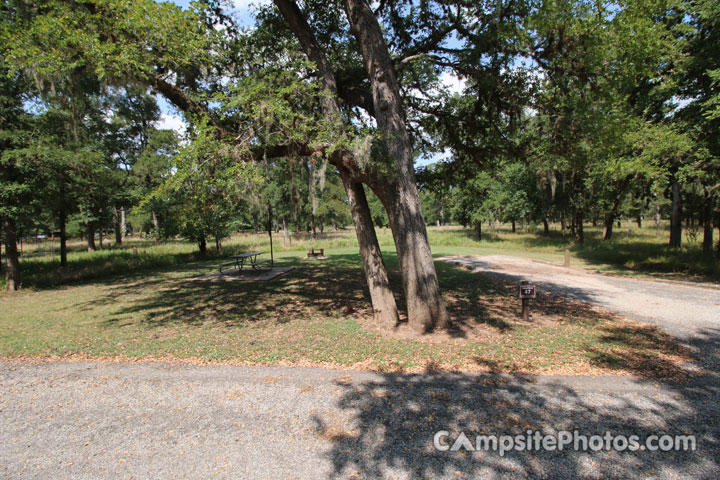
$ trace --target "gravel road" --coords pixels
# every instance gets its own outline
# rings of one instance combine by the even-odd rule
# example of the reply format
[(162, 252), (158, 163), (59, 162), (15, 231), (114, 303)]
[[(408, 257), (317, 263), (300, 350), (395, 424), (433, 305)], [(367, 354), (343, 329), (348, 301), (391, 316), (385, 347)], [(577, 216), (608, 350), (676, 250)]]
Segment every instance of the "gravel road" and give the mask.
[[(588, 478), (716, 479), (720, 470), (720, 381), (707, 381), (683, 386), (654, 384), (627, 377), (543, 377), (465, 374), (381, 374), (298, 368), (209, 366), (151, 363), (52, 363), (37, 365), (0, 363), (0, 477), (11, 479), (196, 479), (200, 478), (259, 479), (390, 478), (394, 479), (521, 478), (575, 479)], [(606, 433), (646, 436), (695, 434), (697, 450), (672, 452), (555, 451), (539, 452), (512, 451), (502, 456), (493, 451), (443, 452), (433, 449), (433, 435), (447, 429), (451, 445), (462, 430), (474, 443), (476, 434), (523, 435), (530, 428), (549, 434), (577, 429), (586, 436)]]

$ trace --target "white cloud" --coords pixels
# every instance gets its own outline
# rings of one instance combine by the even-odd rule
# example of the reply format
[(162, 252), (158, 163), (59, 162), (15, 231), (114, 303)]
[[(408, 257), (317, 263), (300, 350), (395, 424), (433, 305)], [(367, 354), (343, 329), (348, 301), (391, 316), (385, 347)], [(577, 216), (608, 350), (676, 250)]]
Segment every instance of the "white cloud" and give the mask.
[(445, 88), (446, 91), (451, 94), (462, 93), (466, 85), (466, 80), (459, 78), (454, 72), (450, 71), (444, 71), (439, 78), (441, 83)]
[(415, 163), (416, 167), (420, 166), (424, 167), (434, 163), (451, 161), (453, 157), (453, 153), (451, 149), (446, 147), (442, 152), (436, 153), (428, 157), (422, 157), (416, 158)]
[(258, 5), (260, 6), (265, 5), (272, 3), (272, 0), (234, 0), (233, 5), (236, 9), (241, 10), (251, 10), (251, 7)]
[(170, 129), (175, 131), (181, 136), (185, 135), (186, 127), (184, 121), (181, 117), (177, 115), (173, 115), (161, 114), (160, 119), (156, 124), (156, 128), (161, 129)]

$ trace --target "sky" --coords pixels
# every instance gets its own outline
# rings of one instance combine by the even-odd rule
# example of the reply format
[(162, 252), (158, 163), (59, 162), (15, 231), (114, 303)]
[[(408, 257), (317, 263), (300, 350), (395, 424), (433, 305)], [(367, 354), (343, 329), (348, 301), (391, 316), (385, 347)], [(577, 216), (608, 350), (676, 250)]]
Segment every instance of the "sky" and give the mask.
[[(157, 128), (172, 129), (181, 134), (185, 134), (185, 124), (180, 114), (175, 107), (168, 103), (163, 97), (158, 95), (157, 98), (161, 111), (161, 116), (160, 120), (157, 124)], [(269, 4), (273, 0), (234, 0), (233, 3), (235, 8), (233, 12), (241, 27), (251, 27), (254, 21), (253, 13), (255, 6)], [(450, 93), (460, 93), (464, 87), (465, 82), (450, 72), (445, 72), (441, 75), (440, 79)], [(449, 158), (450, 154), (449, 149), (444, 152), (433, 156), (429, 158), (416, 158), (416, 166), (425, 166), (429, 164)], [(185, 9), (188, 8), (190, 0), (173, 0), (168, 3), (173, 3)]]

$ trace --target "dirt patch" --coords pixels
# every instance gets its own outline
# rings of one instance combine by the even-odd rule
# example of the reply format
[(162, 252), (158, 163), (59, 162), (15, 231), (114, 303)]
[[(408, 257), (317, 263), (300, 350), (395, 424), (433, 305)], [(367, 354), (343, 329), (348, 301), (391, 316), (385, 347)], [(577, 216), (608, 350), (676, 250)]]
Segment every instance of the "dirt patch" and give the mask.
[(316, 425), (312, 430), (313, 433), (324, 439), (332, 441), (342, 441), (351, 438), (356, 438), (358, 434), (357, 430), (348, 428), (348, 421), (337, 414), (332, 412), (326, 412), (322, 415), (316, 415), (313, 419)]
[(271, 385), (276, 384), (280, 381), (280, 377), (267, 376), (259, 379), (260, 383), (261, 383), (265, 385)]

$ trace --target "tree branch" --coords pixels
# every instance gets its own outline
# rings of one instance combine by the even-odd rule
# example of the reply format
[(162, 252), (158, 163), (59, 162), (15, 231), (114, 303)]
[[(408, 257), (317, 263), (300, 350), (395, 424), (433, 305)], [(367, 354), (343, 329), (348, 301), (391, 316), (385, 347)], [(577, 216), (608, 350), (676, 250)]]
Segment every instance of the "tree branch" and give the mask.
[(216, 128), (219, 136), (231, 136), (230, 132), (216, 122), (209, 113), (207, 107), (195, 101), (180, 88), (166, 81), (157, 75), (148, 76), (148, 81), (153, 88), (164, 96), (182, 111), (195, 115), (206, 115), (209, 119), (210, 123)]

